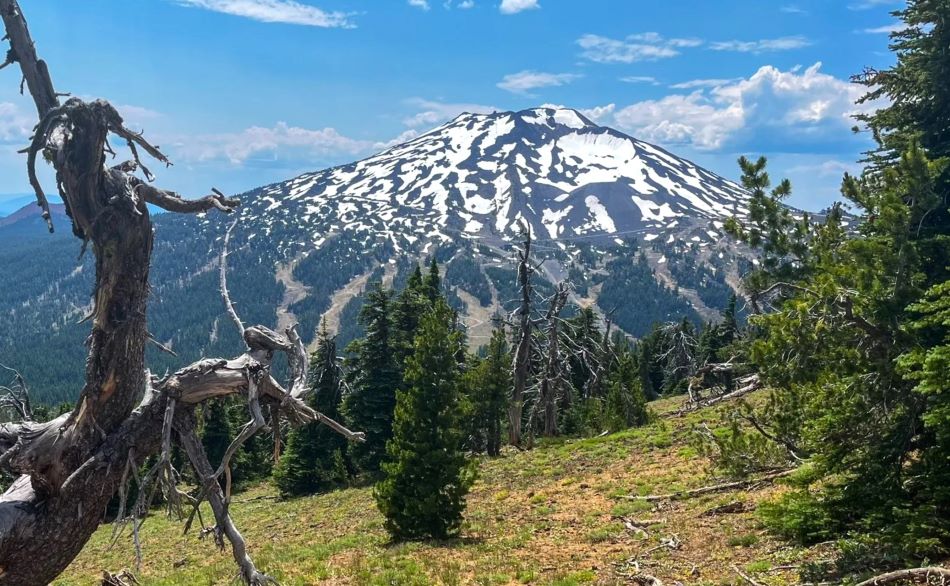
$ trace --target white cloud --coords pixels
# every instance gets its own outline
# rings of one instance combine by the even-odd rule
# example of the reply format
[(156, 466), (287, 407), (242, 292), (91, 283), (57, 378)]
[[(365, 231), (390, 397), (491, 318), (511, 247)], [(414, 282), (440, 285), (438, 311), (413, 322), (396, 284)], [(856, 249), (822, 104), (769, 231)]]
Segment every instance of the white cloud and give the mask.
[(888, 34), (906, 29), (905, 23), (893, 23), (893, 24), (870, 28), (863, 29), (859, 32), (867, 34)]
[(653, 85), (659, 85), (658, 81), (655, 77), (649, 76), (626, 76), (620, 78), (620, 81), (627, 83), (632, 83), (637, 84), (641, 83)]
[(717, 51), (729, 51), (753, 53), (758, 53), (791, 50), (806, 47), (812, 45), (811, 41), (802, 36), (788, 36), (771, 39), (764, 39), (753, 41), (743, 41), (735, 40), (723, 41), (711, 43), (710, 48)]
[(356, 140), (342, 135), (333, 128), (314, 130), (291, 126), (279, 121), (273, 128), (251, 127), (240, 132), (211, 135), (200, 135), (176, 142), (178, 155), (189, 161), (200, 162), (223, 159), (235, 165), (241, 165), (250, 159), (265, 156), (274, 160), (291, 156), (306, 157), (336, 155), (356, 155), (365, 153), (376, 145), (372, 141)]
[(583, 109), (579, 110), (584, 116), (597, 123), (605, 122), (611, 118), (616, 108), (615, 104), (612, 103), (605, 106), (596, 107), (588, 109)]
[(462, 0), (457, 6), (457, 8), (462, 9), (470, 9), (474, 7), (476, 3), (472, 0)]
[(849, 4), (848, 8), (855, 11), (872, 9), (881, 6), (898, 4), (902, 0), (860, 0), (860, 1)]
[[(146, 125), (150, 125), (155, 122), (163, 118), (163, 114), (159, 112), (146, 107), (128, 104), (112, 104), (120, 114), (126, 126), (132, 128), (140, 128)], [(85, 101), (90, 102), (99, 98), (89, 95), (78, 95), (79, 98)]]
[(475, 113), (490, 113), (498, 111), (497, 107), (470, 103), (449, 103), (419, 98), (413, 98), (405, 102), (410, 106), (419, 110), (416, 114), (404, 119), (403, 123), (410, 128), (423, 128), (427, 129), (451, 119), (464, 112)]
[(285, 23), (330, 28), (350, 28), (354, 26), (349, 20), (349, 15), (341, 12), (328, 12), (315, 7), (292, 0), (176, 0), (179, 4), (252, 19), (263, 22), (274, 23)]
[(739, 81), (740, 78), (730, 78), (728, 79), (713, 78), (709, 79), (696, 79), (678, 83), (669, 86), (674, 89), (685, 89), (708, 88), (712, 88), (721, 86)]
[(827, 141), (828, 136), (842, 136), (853, 123), (851, 115), (857, 111), (873, 109), (873, 104), (855, 105), (855, 101), (865, 90), (846, 81), (820, 72), (820, 62), (804, 70), (782, 71), (772, 66), (763, 66), (751, 77), (682, 95), (670, 95), (660, 99), (639, 102), (615, 111), (613, 121), (618, 127), (646, 140), (672, 145), (688, 145), (700, 150), (718, 150), (728, 146), (742, 145), (744, 141), (761, 145), (766, 142)]
[(392, 139), (387, 141), (381, 141), (374, 143), (374, 148), (381, 150), (389, 148), (409, 141), (419, 136), (420, 132), (415, 129), (407, 129)]
[(19, 142), (28, 139), (32, 134), (32, 128), (36, 122), (34, 118), (23, 113), (16, 104), (9, 102), (0, 102), (0, 141), (5, 142)]
[(680, 48), (696, 47), (703, 44), (703, 40), (692, 38), (680, 38), (666, 39), (657, 33), (652, 32), (631, 35), (622, 40), (613, 39), (597, 35), (587, 34), (578, 39), (577, 43), (583, 50), (581, 54), (584, 58), (600, 63), (631, 63), (641, 61), (650, 61), (677, 56)]
[(540, 5), (538, 0), (502, 0), (499, 8), (502, 14), (513, 14), (527, 10), (534, 9), (539, 9)]
[(162, 117), (162, 114), (154, 110), (144, 107), (132, 105), (116, 104), (114, 106), (127, 123), (141, 123), (158, 119)]
[(862, 167), (859, 163), (836, 160), (827, 160), (813, 164), (802, 164), (793, 166), (786, 169), (786, 173), (801, 175), (810, 175), (822, 178), (835, 177), (840, 177), (845, 173), (858, 174)]
[(408, 0), (409, 5), (426, 11), (430, 10), (430, 6), (427, 0)]
[(545, 87), (553, 87), (566, 85), (579, 78), (580, 76), (576, 74), (564, 73), (549, 73), (527, 70), (504, 76), (503, 80), (497, 84), (498, 87), (512, 93), (528, 95), (530, 90)]
[(806, 15), (809, 13), (798, 5), (791, 4), (787, 5), (780, 6), (780, 11), (784, 13), (791, 14), (795, 14)]

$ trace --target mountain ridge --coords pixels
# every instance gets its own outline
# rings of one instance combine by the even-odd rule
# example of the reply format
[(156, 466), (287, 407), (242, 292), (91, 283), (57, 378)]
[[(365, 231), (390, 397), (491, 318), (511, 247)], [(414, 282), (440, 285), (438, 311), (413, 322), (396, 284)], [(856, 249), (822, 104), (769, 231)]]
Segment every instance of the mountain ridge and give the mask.
[[(747, 195), (741, 187), (663, 149), (593, 122), (572, 109), (538, 108), (489, 114), (462, 114), (442, 126), (356, 162), (310, 173), (260, 188), (246, 204), (241, 218), (287, 224), (291, 222), (328, 232), (334, 229), (386, 235), (397, 250), (411, 249), (414, 240), (429, 238), (451, 241), (449, 232), (463, 237), (508, 241), (518, 233), (520, 224), (526, 221), (537, 235), (551, 240), (603, 236), (606, 240), (629, 234), (658, 235), (685, 220), (724, 221), (728, 216), (745, 216)], [(321, 239), (314, 229), (312, 241)]]
[[(533, 229), (538, 308), (559, 280), (574, 284), (573, 304), (611, 313), (614, 326), (632, 336), (645, 335), (654, 323), (687, 318), (697, 322), (716, 318), (734, 290), (744, 257), (721, 232), (726, 217), (746, 214), (747, 194), (734, 183), (658, 147), (594, 123), (573, 110), (542, 108), (495, 114), (464, 114), (429, 132), (364, 159), (244, 192), (229, 252), (229, 289), (243, 321), (275, 327), (297, 321), (302, 339), (311, 342), (324, 315), (337, 325), (339, 348), (362, 333), (357, 319), (366, 287), (378, 280), (399, 288), (417, 263), (438, 261), (447, 293), (475, 347), (488, 339), (492, 314), (509, 312), (517, 293), (514, 256), (523, 222)], [(0, 290), (0, 332), (0, 362), (21, 368), (46, 403), (73, 399), (80, 387), (86, 326), (77, 323), (88, 313), (94, 270), (88, 256), (76, 261), (79, 244), (60, 228), (52, 239), (41, 225), (22, 221), (0, 228), (0, 260), (17, 286)], [(148, 366), (156, 372), (171, 371), (202, 357), (232, 355), (244, 346), (224, 310), (218, 289), (217, 266), (229, 220), (214, 212), (196, 215), (156, 214), (149, 312), (149, 333), (179, 356), (149, 350)], [(43, 346), (45, 357), (25, 350)]]

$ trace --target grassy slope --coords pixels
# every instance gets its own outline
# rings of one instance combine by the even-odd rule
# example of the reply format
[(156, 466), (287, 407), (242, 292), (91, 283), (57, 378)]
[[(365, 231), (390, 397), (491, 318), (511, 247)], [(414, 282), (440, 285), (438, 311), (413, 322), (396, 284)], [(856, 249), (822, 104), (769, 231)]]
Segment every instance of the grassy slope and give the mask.
[[(659, 493), (716, 483), (708, 474), (708, 462), (689, 446), (690, 427), (703, 419), (714, 425), (720, 420), (713, 409), (683, 417), (663, 417), (647, 427), (598, 438), (547, 443), (527, 453), (510, 452), (482, 463), (479, 480), (470, 497), (462, 539), (448, 544), (389, 544), (369, 488), (350, 489), (309, 498), (278, 502), (271, 486), (262, 486), (237, 496), (231, 512), (250, 543), (257, 566), (273, 574), (282, 584), (558, 584), (620, 584), (639, 567), (669, 584), (743, 584), (732, 564), (774, 586), (798, 582), (793, 571), (779, 568), (822, 556), (821, 552), (792, 547), (765, 534), (752, 512), (701, 516), (710, 508), (739, 500), (749, 508), (783, 489), (773, 486), (750, 492), (727, 493), (657, 505), (621, 499), (619, 495)], [(217, 552), (210, 539), (199, 542), (193, 533), (182, 537), (180, 524), (156, 514), (143, 527), (144, 562), (139, 580), (144, 584), (228, 584), (236, 574), (229, 552)], [(57, 584), (93, 584), (103, 569), (117, 571), (135, 564), (131, 539), (124, 536), (110, 552), (107, 548), (111, 527), (102, 527)], [(622, 518), (658, 520), (643, 537), (626, 530)], [(677, 400), (656, 402), (652, 408), (663, 416), (678, 407)], [(681, 544), (678, 549), (654, 548), (673, 535)]]

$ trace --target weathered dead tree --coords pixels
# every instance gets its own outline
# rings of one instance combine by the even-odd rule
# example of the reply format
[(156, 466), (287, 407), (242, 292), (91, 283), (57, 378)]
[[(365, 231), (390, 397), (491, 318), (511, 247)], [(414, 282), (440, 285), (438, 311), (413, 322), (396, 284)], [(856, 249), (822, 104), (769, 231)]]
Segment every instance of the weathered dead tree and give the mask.
[(0, 370), (7, 371), (12, 375), (12, 379), (8, 385), (0, 385), (0, 411), (6, 410), (11, 412), (12, 419), (23, 421), (32, 421), (34, 417), (30, 397), (29, 389), (25, 380), (19, 371), (0, 363)]
[(660, 356), (663, 361), (666, 377), (676, 379), (688, 379), (693, 376), (696, 369), (696, 358), (698, 342), (694, 336), (687, 327), (688, 322), (684, 321), (667, 323), (660, 331), (664, 338), (668, 348)]
[(939, 567), (924, 567), (920, 568), (902, 570), (886, 573), (860, 583), (856, 586), (883, 586), (889, 584), (930, 584), (941, 585), (950, 584), (950, 569)]
[(670, 500), (682, 500), (710, 494), (742, 489), (749, 489), (756, 486), (763, 486), (792, 474), (795, 469), (785, 469), (772, 472), (756, 478), (724, 483), (666, 494), (648, 495), (632, 495), (617, 497), (629, 500), (652, 502)]
[[(758, 373), (749, 373), (746, 365), (734, 363), (732, 359), (724, 363), (708, 363), (697, 370), (689, 380), (687, 388), (689, 399), (677, 413), (679, 415), (705, 407), (711, 406), (721, 402), (739, 398), (764, 388)], [(731, 389), (720, 382), (724, 379), (728, 380), (735, 389)]]
[(517, 447), (522, 445), (522, 422), (525, 398), (531, 369), (532, 323), (531, 309), (533, 290), (531, 283), (531, 275), (534, 271), (530, 261), (531, 247), (531, 237), (530, 226), (523, 224), (524, 242), (524, 249), (518, 252), (518, 280), (521, 296), (521, 304), (516, 312), (518, 338), (513, 359), (513, 388), (508, 410), (509, 422), (509, 443)]
[(545, 324), (544, 334), (546, 339), (544, 372), (540, 381), (539, 395), (538, 400), (543, 411), (543, 436), (548, 437), (556, 436), (558, 432), (557, 427), (558, 403), (563, 397), (569, 383), (566, 379), (564, 368), (566, 360), (561, 351), (560, 336), (560, 314), (568, 299), (569, 289), (565, 283), (559, 283), (554, 293), (549, 300), (549, 306), (544, 318)]
[[(242, 331), (248, 350), (234, 359), (204, 359), (160, 380), (149, 375), (143, 358), (147, 341), (146, 312), (153, 232), (147, 203), (174, 212), (232, 211), (239, 202), (217, 193), (192, 201), (147, 184), (153, 177), (139, 158), (139, 149), (166, 165), (169, 160), (142, 136), (127, 129), (115, 108), (103, 100), (88, 102), (73, 98), (61, 104), (45, 63), (38, 58), (23, 15), (16, 0), (0, 0), (0, 12), (10, 44), (7, 62), (18, 63), (40, 118), (27, 153), (27, 173), (49, 228), (53, 229), (48, 203), (34, 169), (38, 155), (51, 164), (75, 235), (95, 254), (95, 287), (84, 382), (74, 411), (43, 424), (27, 420), (0, 425), (0, 467), (18, 477), (0, 499), (0, 585), (41, 585), (50, 583), (75, 558), (100, 523), (109, 500), (118, 492), (125, 506), (126, 483), (135, 478), (145, 458), (158, 454), (157, 463), (137, 480), (141, 498), (132, 510), (134, 532), (155, 490), (161, 490), (172, 507), (186, 501), (197, 511), (198, 502), (207, 499), (214, 514), (214, 525), (206, 529), (221, 547), (228, 541), (244, 583), (261, 584), (271, 581), (251, 562), (245, 542), (228, 514), (229, 493), (217, 480), (229, 474), (228, 459), (241, 444), (237, 441), (216, 469), (208, 460), (196, 432), (194, 410), (199, 403), (237, 394), (247, 399), (250, 421), (238, 437), (242, 439), (264, 426), (260, 408), (275, 406), (285, 418), (297, 424), (316, 419), (327, 420), (307, 407), (303, 399), (307, 363), (303, 347), (293, 330), (280, 334), (258, 325)], [(202, 484), (195, 495), (185, 495), (176, 488), (177, 473), (171, 465), (170, 450), (173, 442), (183, 446)], [(271, 360), (277, 351), (288, 354), (293, 375), (289, 391), (270, 375)], [(106, 166), (109, 134), (126, 142), (134, 160), (110, 167)], [(360, 436), (336, 426), (351, 438)]]

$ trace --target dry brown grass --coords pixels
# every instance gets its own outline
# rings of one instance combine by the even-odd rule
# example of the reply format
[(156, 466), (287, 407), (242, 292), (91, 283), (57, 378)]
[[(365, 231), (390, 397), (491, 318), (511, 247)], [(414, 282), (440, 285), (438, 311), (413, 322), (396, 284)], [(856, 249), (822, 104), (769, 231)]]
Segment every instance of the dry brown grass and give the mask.
[[(259, 566), (272, 573), (282, 584), (547, 584), (565, 586), (576, 584), (624, 584), (638, 568), (671, 584), (743, 584), (731, 566), (735, 565), (771, 586), (798, 583), (793, 570), (774, 570), (819, 556), (821, 552), (793, 547), (768, 535), (753, 514), (756, 504), (784, 489), (775, 485), (751, 492), (730, 492), (656, 505), (619, 498), (631, 494), (661, 493), (713, 483), (706, 460), (689, 447), (690, 428), (700, 421), (719, 422), (713, 409), (683, 417), (663, 417), (646, 427), (604, 437), (544, 443), (530, 452), (507, 451), (500, 459), (482, 461), (480, 477), (470, 496), (462, 539), (446, 543), (389, 544), (369, 488), (357, 488), (301, 499), (278, 501), (272, 486), (262, 485), (239, 496), (232, 509)], [(180, 524), (155, 514), (143, 529), (146, 562), (138, 576), (143, 584), (227, 584), (235, 576), (228, 552), (217, 552), (210, 542), (198, 542), (194, 535), (182, 536)], [(134, 566), (134, 554), (126, 536), (110, 552), (107, 547), (111, 527), (103, 527), (57, 584), (94, 584), (104, 568), (113, 571)], [(743, 512), (703, 515), (710, 508), (735, 502), (744, 503)], [(624, 520), (657, 519), (658, 523), (644, 527), (646, 536), (626, 527)], [(675, 400), (652, 405), (657, 412), (668, 415), (679, 406)], [(679, 545), (674, 549), (660, 546), (673, 538)]]

